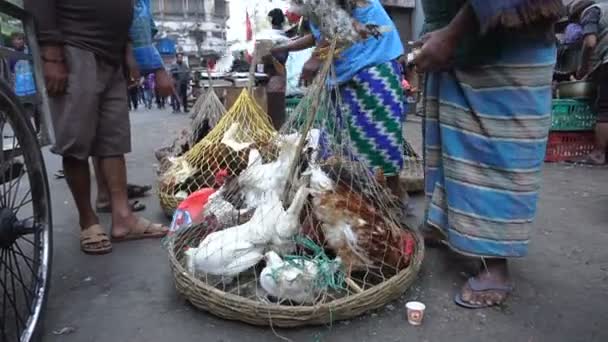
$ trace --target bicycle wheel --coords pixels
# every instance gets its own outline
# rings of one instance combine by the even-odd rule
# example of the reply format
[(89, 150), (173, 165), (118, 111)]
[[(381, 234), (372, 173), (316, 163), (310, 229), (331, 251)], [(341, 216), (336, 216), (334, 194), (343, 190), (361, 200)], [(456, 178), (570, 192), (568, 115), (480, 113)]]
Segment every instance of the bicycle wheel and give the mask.
[(5, 82), (0, 80), (0, 136), (2, 140), (2, 150), (0, 154), (0, 340), (26, 342), (31, 340), (40, 322), (48, 291), (51, 263), (52, 241), (51, 233), (52, 225), (48, 182), (41, 150), (31, 124), (18, 100)]

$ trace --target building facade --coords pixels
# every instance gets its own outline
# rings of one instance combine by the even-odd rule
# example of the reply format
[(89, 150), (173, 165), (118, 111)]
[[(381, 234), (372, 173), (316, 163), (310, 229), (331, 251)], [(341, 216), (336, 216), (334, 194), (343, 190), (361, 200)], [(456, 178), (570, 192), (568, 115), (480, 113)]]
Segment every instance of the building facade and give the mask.
[(160, 37), (173, 39), (176, 43), (179, 50), (188, 55), (204, 57), (209, 56), (222, 56), (227, 48), (227, 41), (226, 37), (227, 23), (230, 14), (228, 1), (224, 0), (151, 0), (152, 8)]

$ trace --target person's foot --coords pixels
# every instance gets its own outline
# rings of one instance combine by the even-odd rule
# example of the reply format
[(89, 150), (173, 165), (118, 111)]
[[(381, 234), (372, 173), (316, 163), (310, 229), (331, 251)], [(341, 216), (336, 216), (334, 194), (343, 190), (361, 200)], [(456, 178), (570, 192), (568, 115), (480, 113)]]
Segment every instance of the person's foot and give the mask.
[(169, 232), (169, 228), (160, 224), (155, 224), (143, 218), (137, 216), (131, 213), (129, 216), (118, 219), (114, 218), (111, 234), (112, 240), (118, 242), (149, 238), (162, 238)]
[(593, 151), (590, 153), (584, 158), (577, 162), (583, 164), (588, 165), (598, 165), (596, 166), (605, 165), (606, 163), (606, 153), (602, 151)]
[(469, 278), (455, 298), (456, 304), (466, 308), (474, 309), (491, 307), (503, 304), (512, 290), (512, 286), (506, 259), (494, 259), (488, 261), (477, 276)]
[(431, 247), (440, 247), (445, 245), (445, 238), (440, 231), (434, 228), (430, 227), (426, 224), (422, 223), (419, 228), (420, 233), (421, 231), (426, 246)]

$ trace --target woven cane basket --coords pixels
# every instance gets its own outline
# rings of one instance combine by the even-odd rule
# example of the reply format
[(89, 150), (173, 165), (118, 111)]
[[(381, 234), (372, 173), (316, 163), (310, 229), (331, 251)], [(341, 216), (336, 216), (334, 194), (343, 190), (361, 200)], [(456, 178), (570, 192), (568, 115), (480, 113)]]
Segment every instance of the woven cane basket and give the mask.
[(421, 266), (424, 256), (424, 244), (421, 235), (416, 231), (410, 230), (416, 241), (415, 248), (409, 266), (385, 281), (362, 292), (321, 304), (312, 306), (292, 306), (264, 303), (222, 291), (196, 278), (185, 269), (183, 263), (183, 251), (177, 250), (176, 246), (182, 246), (186, 244), (198, 244), (198, 241), (183, 241), (194, 235), (177, 233), (168, 246), (170, 264), (175, 280), (176, 289), (185, 299), (198, 308), (225, 319), (239, 321), (258, 326), (270, 326), (287, 328), (303, 326), (328, 324), (337, 321), (350, 319), (361, 315), (369, 311), (380, 308), (392, 301), (397, 299), (409, 288), (416, 278)]

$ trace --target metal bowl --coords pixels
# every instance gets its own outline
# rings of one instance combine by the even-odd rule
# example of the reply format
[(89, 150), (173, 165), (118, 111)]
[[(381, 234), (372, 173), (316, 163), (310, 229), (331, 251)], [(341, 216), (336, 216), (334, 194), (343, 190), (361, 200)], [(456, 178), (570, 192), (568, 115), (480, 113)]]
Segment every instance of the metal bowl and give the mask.
[(596, 84), (591, 81), (584, 80), (582, 81), (574, 81), (560, 82), (557, 87), (557, 97), (561, 98), (590, 99), (595, 97), (596, 93)]

